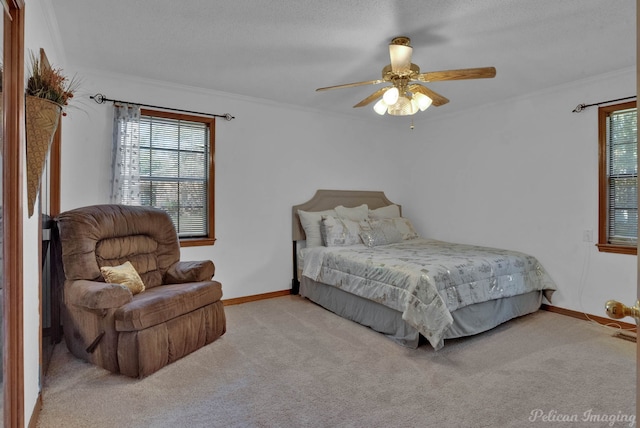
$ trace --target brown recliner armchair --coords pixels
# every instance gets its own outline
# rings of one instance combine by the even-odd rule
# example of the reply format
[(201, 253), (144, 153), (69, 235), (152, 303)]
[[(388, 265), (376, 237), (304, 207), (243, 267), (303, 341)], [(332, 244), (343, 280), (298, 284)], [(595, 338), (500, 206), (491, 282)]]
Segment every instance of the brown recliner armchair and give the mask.
[[(212, 280), (215, 265), (210, 261), (180, 262), (180, 245), (171, 218), (163, 211), (155, 208), (118, 205), (96, 205), (67, 211), (57, 217), (65, 278), (61, 306), (64, 336), (68, 348), (73, 355), (116, 373), (142, 378), (219, 338), (226, 330), (221, 284)], [(131, 263), (144, 283), (145, 290), (135, 295), (124, 285), (105, 282), (100, 267), (121, 265), (127, 261)]]

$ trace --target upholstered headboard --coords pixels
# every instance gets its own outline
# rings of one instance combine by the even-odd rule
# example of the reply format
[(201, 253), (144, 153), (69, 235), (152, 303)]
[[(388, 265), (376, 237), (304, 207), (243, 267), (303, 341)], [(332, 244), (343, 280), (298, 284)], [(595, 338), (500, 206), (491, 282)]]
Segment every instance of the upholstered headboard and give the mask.
[(320, 211), (332, 209), (340, 205), (347, 207), (355, 207), (366, 203), (370, 209), (374, 209), (394, 204), (385, 195), (383, 191), (332, 190), (317, 190), (314, 196), (308, 201), (292, 207), (292, 233), (293, 241), (305, 240), (305, 234), (300, 221), (298, 210), (307, 211)]

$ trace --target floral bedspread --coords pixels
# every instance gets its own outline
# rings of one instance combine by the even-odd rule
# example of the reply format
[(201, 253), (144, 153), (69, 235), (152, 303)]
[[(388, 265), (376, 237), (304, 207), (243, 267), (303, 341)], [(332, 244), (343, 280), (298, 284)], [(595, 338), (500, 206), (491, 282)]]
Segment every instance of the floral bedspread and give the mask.
[(556, 286), (536, 258), (520, 252), (418, 238), (397, 243), (370, 248), (363, 245), (344, 247), (318, 247), (305, 250), (303, 275), (367, 299), (372, 300), (401, 312), (404, 320), (426, 337), (435, 349), (443, 347), (443, 336), (453, 321), (450, 312), (470, 304), (542, 290), (549, 301)]

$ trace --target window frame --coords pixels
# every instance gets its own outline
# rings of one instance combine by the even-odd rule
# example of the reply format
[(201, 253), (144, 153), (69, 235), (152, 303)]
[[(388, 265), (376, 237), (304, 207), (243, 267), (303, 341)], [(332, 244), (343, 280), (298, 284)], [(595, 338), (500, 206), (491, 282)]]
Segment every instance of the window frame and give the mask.
[(179, 238), (180, 246), (185, 247), (213, 245), (216, 241), (215, 234), (215, 154), (215, 118), (213, 117), (191, 115), (191, 114), (176, 113), (145, 108), (141, 108), (140, 115), (144, 116), (204, 123), (209, 127), (209, 143), (207, 189), (208, 216), (207, 221), (207, 235), (203, 237), (189, 238)]
[(609, 180), (607, 160), (608, 153), (607, 148), (607, 121), (610, 114), (616, 111), (637, 108), (636, 100), (629, 102), (599, 107), (598, 112), (598, 126), (599, 130), (598, 134), (599, 178), (599, 218), (598, 241), (596, 245), (600, 252), (606, 252), (622, 254), (637, 255), (637, 244), (633, 246), (629, 245), (613, 244), (609, 242)]

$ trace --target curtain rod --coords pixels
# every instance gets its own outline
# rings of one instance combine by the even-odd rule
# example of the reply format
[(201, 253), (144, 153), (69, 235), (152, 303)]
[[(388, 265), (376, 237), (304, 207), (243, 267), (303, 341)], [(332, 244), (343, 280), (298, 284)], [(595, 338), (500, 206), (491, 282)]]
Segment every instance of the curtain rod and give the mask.
[(102, 94), (98, 94), (89, 97), (97, 103), (102, 104), (105, 102), (109, 102), (127, 104), (133, 104), (146, 107), (179, 112), (186, 113), (223, 118), (229, 121), (236, 118), (228, 113), (223, 115), (206, 113), (173, 108), (157, 106), (153, 105), (137, 103), (128, 101), (116, 100), (107, 98)]
[(603, 105), (601, 104), (606, 104), (625, 100), (632, 99), (636, 98), (636, 96), (632, 96), (628, 97), (611, 100), (605, 101), (597, 103), (589, 104), (580, 104), (571, 112), (578, 113), (585, 109), (589, 107)]

